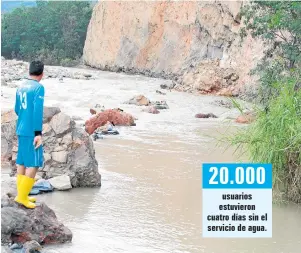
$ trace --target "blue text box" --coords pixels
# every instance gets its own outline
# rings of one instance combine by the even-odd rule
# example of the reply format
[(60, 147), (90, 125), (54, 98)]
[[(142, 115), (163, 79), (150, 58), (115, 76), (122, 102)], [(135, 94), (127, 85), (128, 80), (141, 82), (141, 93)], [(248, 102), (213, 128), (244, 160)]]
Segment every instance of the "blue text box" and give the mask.
[(223, 189), (221, 188), (230, 189), (272, 189), (272, 164), (241, 163), (204, 163), (202, 169), (202, 176), (203, 188), (212, 189)]

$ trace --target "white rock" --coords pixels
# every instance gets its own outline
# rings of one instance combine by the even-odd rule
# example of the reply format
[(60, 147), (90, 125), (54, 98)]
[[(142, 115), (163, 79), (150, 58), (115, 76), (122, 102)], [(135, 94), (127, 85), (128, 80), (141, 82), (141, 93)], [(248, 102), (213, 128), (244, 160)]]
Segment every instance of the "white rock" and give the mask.
[(56, 189), (59, 190), (67, 190), (72, 188), (71, 184), (70, 177), (66, 175), (62, 175), (60, 176), (54, 177), (48, 180), (51, 185)]
[(67, 162), (67, 158), (68, 152), (64, 151), (59, 151), (61, 152), (52, 152), (51, 155), (53, 160), (61, 163), (65, 163)]
[(67, 150), (67, 146), (65, 145), (59, 145), (55, 147), (53, 151), (56, 152)]
[(51, 160), (51, 154), (47, 153), (44, 153), (44, 161), (46, 162), (50, 160)]
[(60, 134), (62, 134), (70, 130), (71, 126), (71, 118), (67, 115), (61, 112), (53, 116), (52, 120), (50, 121), (50, 125), (57, 135)]

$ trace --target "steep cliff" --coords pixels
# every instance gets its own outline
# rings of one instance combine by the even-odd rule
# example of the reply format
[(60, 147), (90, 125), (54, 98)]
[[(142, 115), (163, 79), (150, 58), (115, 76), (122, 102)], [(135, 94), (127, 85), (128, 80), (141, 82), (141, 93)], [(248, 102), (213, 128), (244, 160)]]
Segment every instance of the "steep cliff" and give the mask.
[(262, 56), (263, 47), (261, 43), (247, 36), (240, 44), (239, 30), (242, 25), (240, 11), (243, 2), (238, 1), (226, 2), (222, 1), (200, 2), (150, 2), (145, 1), (137, 2), (120, 2), (102, 1), (95, 6), (88, 29), (83, 58), (85, 64), (99, 69), (115, 71), (123, 71), (173, 79), (176, 90), (195, 91), (202, 93), (210, 93), (235, 95), (246, 92), (246, 88), (253, 82), (248, 74)]

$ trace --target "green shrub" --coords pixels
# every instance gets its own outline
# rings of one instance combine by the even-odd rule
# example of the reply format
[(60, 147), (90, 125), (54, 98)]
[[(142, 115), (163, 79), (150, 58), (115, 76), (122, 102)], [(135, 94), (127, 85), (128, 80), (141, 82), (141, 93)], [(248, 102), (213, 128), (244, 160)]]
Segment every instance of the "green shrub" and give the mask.
[(75, 60), (68, 58), (64, 59), (63, 58), (60, 62), (61, 67), (62, 66), (69, 67), (73, 67), (77, 65), (79, 61), (77, 60)]
[(301, 203), (301, 89), (297, 87), (298, 82), (292, 80), (283, 85), (281, 82), (273, 85), (278, 88), (278, 94), (270, 98), (269, 107), (264, 109), (257, 109), (257, 118), (254, 123), (239, 131), (231, 140), (232, 144), (238, 147), (243, 147), (243, 150), (247, 150), (249, 156), (252, 162), (265, 163), (272, 163), (273, 167), (273, 182), (275, 189), (285, 193), (288, 199), (292, 201)]

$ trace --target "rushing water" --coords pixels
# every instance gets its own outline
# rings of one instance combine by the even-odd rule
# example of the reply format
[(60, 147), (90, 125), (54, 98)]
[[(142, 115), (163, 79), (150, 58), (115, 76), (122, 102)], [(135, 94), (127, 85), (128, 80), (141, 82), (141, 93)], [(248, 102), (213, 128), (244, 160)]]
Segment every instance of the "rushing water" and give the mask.
[[(120, 136), (109, 136), (94, 142), (102, 180), (102, 187), (98, 189), (75, 189), (65, 192), (56, 192), (38, 196), (39, 200), (45, 201), (56, 213), (59, 219), (73, 231), (73, 242), (69, 244), (47, 247), (45, 252), (60, 253), (140, 252), (158, 253), (163, 252), (248, 253), (301, 253), (301, 209), (293, 205), (273, 206), (273, 239), (202, 239), (202, 225), (201, 218), (202, 212), (201, 163), (206, 162), (237, 162), (245, 159), (234, 156), (232, 151), (217, 146), (216, 138), (235, 129), (233, 123), (228, 123), (227, 116), (236, 115), (236, 111), (212, 105), (213, 100), (220, 99), (209, 96), (196, 96), (189, 94), (168, 91), (166, 96), (156, 94), (155, 91), (164, 80), (96, 71), (98, 78), (94, 80), (65, 80), (61, 83), (53, 79), (45, 80), (46, 94), (46, 105), (58, 105), (66, 114), (79, 116), (85, 119), (89, 116), (89, 108), (97, 103), (109, 108), (120, 107), (138, 118), (136, 127), (120, 127)], [(140, 107), (122, 104), (123, 102), (138, 94), (144, 94), (152, 100), (166, 100), (171, 109), (162, 111), (158, 116), (142, 112)], [(14, 89), (3, 88), (5, 97), (2, 101), (2, 106), (8, 108), (13, 107)], [(207, 113), (212, 111), (219, 119), (196, 119), (193, 115), (200, 112)]]

